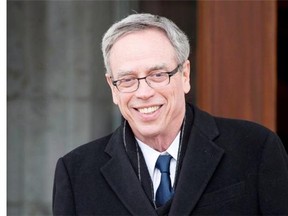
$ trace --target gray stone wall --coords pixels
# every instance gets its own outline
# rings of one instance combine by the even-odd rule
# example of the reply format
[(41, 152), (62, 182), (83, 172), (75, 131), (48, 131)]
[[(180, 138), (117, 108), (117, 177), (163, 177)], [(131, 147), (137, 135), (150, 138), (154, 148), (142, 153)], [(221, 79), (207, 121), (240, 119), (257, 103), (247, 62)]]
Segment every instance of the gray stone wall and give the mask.
[(55, 166), (58, 158), (79, 145), (109, 133), (118, 125), (120, 116), (117, 109), (112, 103), (110, 90), (105, 80), (102, 56), (100, 49), (101, 38), (105, 31), (115, 20), (128, 14), (133, 10), (137, 10), (137, 1), (130, 2), (108, 1), (8, 1), (7, 5), (8, 37), (7, 69), (8, 99), (8, 141), (7, 145), (8, 157), (8, 198), (8, 215), (51, 215), (53, 179)]

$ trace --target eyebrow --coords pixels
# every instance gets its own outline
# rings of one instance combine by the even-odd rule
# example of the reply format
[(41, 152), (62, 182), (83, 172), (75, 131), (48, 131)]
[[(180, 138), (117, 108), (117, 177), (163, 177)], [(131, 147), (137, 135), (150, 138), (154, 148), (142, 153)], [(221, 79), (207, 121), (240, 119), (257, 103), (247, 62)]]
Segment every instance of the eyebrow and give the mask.
[[(162, 65), (157, 65), (147, 68), (146, 71), (150, 72), (156, 70), (162, 70), (160, 69), (168, 70), (167, 65), (165, 64), (160, 64)], [(136, 72), (134, 71), (130, 70), (132, 71), (126, 70), (128, 71), (123, 70), (119, 70), (121, 71), (118, 71), (117, 75), (119, 76), (117, 77), (122, 77), (127, 75), (131, 75), (132, 74)]]

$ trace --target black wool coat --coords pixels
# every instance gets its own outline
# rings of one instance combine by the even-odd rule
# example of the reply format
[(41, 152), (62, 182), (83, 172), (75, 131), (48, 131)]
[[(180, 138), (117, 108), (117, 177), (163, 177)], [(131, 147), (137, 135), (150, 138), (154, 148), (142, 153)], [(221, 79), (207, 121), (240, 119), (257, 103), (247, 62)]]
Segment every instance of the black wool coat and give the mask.
[[(189, 131), (186, 149), (178, 178), (174, 196), (170, 206), (169, 215), (288, 215), (288, 158), (283, 146), (277, 135), (262, 126), (247, 121), (226, 119), (212, 116), (191, 105), (187, 105), (187, 109), (193, 113), (193, 119), (188, 119)], [(110, 135), (81, 146), (59, 159), (56, 167), (53, 194), (53, 215), (158, 215), (146, 194), (133, 168), (123, 145), (123, 124), (115, 132)]]

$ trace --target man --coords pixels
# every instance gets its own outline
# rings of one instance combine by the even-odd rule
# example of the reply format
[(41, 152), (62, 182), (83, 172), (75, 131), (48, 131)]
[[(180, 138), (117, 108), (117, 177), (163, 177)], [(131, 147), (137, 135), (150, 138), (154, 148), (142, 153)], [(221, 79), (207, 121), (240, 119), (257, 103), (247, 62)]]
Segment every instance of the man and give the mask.
[(56, 169), (53, 196), (53, 211), (55, 215), (252, 215), (269, 214), (288, 215), (288, 159), (282, 144), (275, 134), (259, 125), (249, 122), (214, 117), (185, 102), (185, 95), (190, 89), (189, 43), (187, 37), (176, 25), (166, 18), (147, 14), (135, 14), (129, 16), (112, 26), (103, 37), (102, 48), (105, 65), (107, 70), (106, 77), (112, 92), (113, 101), (119, 108), (124, 118), (120, 127), (110, 135), (81, 146), (59, 159)]

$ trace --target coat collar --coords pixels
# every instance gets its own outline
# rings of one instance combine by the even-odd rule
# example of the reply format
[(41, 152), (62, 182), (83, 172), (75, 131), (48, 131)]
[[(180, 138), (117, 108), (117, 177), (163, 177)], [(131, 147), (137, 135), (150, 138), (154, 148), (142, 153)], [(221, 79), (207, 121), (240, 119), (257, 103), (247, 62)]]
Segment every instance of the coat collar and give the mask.
[[(224, 153), (224, 150), (217, 146), (213, 141), (219, 134), (214, 118), (208, 114), (192, 106), (187, 106), (187, 109), (194, 111), (194, 121), (189, 124), (193, 124), (186, 151), (183, 161), (174, 197), (171, 206), (169, 215), (188, 215), (192, 212), (210, 180)], [(157, 215), (155, 210), (146, 195), (134, 171), (125, 151), (123, 143), (123, 130), (121, 127), (115, 131), (107, 146), (106, 151), (112, 158), (102, 167), (101, 171), (106, 180), (122, 202), (132, 215)]]
[(178, 183), (172, 203), (169, 215), (188, 215), (192, 212), (204, 191), (216, 168), (221, 160), (224, 153), (224, 150), (217, 146), (213, 141), (219, 134), (214, 118), (208, 114), (194, 107), (194, 120), (182, 166), (179, 177)]
[(136, 174), (135, 173), (127, 155), (124, 148), (122, 134), (123, 131), (120, 127), (113, 135), (110, 140), (105, 151), (112, 157), (101, 169), (103, 176), (124, 205), (132, 215), (157, 215), (154, 209), (146, 195)]

